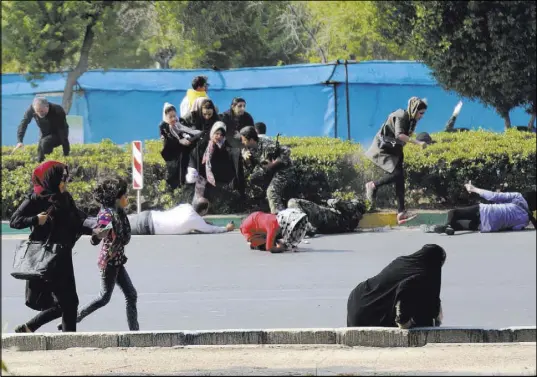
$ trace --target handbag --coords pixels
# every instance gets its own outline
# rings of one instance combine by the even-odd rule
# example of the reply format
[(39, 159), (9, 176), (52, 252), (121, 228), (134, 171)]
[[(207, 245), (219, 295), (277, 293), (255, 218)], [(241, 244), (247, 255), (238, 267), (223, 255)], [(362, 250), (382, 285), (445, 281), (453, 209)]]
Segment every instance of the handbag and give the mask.
[(14, 253), (13, 268), (11, 274), (14, 278), (22, 280), (47, 279), (51, 271), (56, 264), (58, 255), (56, 251), (55, 245), (51, 244), (50, 240), (53, 228), (52, 227), (48, 238), (45, 242), (41, 241), (36, 241), (29, 239), (20, 243), (16, 248)]
[(385, 128), (389, 126), (386, 123), (381, 129), (380, 133), (379, 134), (379, 143), (378, 145), (380, 149), (385, 151), (388, 152), (392, 152), (396, 149), (397, 143), (395, 138), (390, 137), (386, 136), (385, 132)]

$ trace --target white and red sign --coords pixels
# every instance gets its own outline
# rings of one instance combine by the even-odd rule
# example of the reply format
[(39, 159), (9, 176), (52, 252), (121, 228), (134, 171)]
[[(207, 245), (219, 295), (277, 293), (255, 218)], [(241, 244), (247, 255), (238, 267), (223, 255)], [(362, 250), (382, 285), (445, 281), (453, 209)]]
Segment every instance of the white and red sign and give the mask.
[(142, 142), (140, 141), (132, 141), (132, 149), (133, 153), (132, 158), (132, 183), (133, 189), (137, 190), (141, 190), (143, 187), (143, 163)]

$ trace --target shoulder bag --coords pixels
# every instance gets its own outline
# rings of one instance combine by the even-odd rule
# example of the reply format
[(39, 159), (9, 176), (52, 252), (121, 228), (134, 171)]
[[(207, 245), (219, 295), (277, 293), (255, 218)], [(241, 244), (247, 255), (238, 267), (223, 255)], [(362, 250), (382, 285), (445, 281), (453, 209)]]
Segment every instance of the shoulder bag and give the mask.
[(45, 242), (41, 241), (36, 241), (29, 239), (20, 243), (16, 248), (14, 253), (13, 268), (11, 274), (14, 278), (22, 280), (47, 279), (57, 262), (57, 255), (55, 245), (51, 244), (50, 240), (53, 233), (53, 224), (52, 224), (49, 236)]

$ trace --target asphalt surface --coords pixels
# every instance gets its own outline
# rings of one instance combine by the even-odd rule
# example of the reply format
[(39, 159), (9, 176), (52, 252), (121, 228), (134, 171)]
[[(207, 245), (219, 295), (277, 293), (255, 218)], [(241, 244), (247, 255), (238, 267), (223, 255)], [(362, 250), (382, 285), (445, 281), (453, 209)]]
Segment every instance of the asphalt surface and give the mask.
[[(140, 328), (146, 330), (254, 329), (310, 327), (346, 327), (346, 304), (349, 292), (361, 281), (376, 274), (396, 256), (413, 253), (426, 243), (437, 243), (445, 248), (448, 257), (443, 269), (442, 296), (445, 326), (468, 326), (499, 327), (536, 325), (536, 234), (533, 230), (492, 234), (464, 233), (453, 236), (424, 234), (417, 230), (395, 230), (378, 233), (360, 233), (312, 238), (302, 245), (299, 252), (280, 254), (249, 250), (240, 233), (212, 235), (160, 236), (134, 236), (127, 248), (128, 262), (126, 267), (137, 290)], [(37, 313), (24, 305), (24, 282), (10, 276), (14, 247), (19, 240), (7, 235), (2, 240), (2, 325), (5, 332), (12, 332), (14, 327)], [(86, 304), (98, 294), (100, 285), (97, 263), (98, 248), (90, 245), (89, 238), (83, 237), (77, 245), (74, 258), (77, 288), (81, 305)], [(78, 331), (128, 331), (123, 293), (117, 287), (109, 305), (92, 314), (79, 324)], [(56, 331), (57, 321), (42, 327), (39, 331)]]

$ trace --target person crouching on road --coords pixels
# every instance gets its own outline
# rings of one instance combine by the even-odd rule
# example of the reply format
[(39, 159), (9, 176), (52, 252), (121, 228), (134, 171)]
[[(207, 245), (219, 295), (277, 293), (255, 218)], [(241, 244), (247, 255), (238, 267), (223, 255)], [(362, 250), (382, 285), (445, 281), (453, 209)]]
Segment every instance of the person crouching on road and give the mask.
[(482, 198), (493, 203), (489, 204), (481, 203), (464, 208), (455, 209), (448, 211), (447, 222), (442, 225), (422, 225), (421, 228), (425, 233), (433, 233), (453, 235), (457, 231), (479, 231), (483, 233), (494, 232), (506, 230), (521, 230), (527, 227), (531, 221), (535, 228), (535, 220), (533, 213), (536, 209), (536, 191), (522, 193), (516, 192), (494, 192), (478, 188), (472, 185), (471, 181), (464, 186), (469, 193), (476, 193)]
[(446, 258), (446, 254), (443, 248), (435, 244), (426, 244), (418, 251), (412, 254), (396, 258), (377, 275), (358, 284), (350, 293), (347, 306), (347, 327), (396, 327), (403, 328), (440, 326), (443, 319), (442, 314), (440, 295), (441, 287), (441, 271)]
[(277, 215), (260, 212), (254, 212), (243, 221), (240, 228), (241, 232), (249, 244), (251, 250), (266, 250), (275, 253), (279, 253), (289, 250), (296, 249), (306, 234), (308, 223), (307, 215), (305, 213), (295, 209), (286, 209), (281, 211)]
[(98, 265), (101, 272), (101, 289), (99, 297), (82, 308), (77, 317), (77, 323), (98, 309), (103, 307), (109, 303), (116, 282), (124, 293), (126, 300), (126, 311), (129, 330), (134, 331), (139, 330), (137, 307), (137, 293), (124, 266), (127, 261), (124, 250), (131, 237), (131, 230), (129, 221), (124, 209), (128, 205), (127, 182), (120, 178), (113, 178), (102, 181), (96, 188), (94, 194), (95, 199), (102, 205), (98, 215), (97, 228), (90, 241), (92, 245), (97, 245), (103, 241), (98, 260)]

